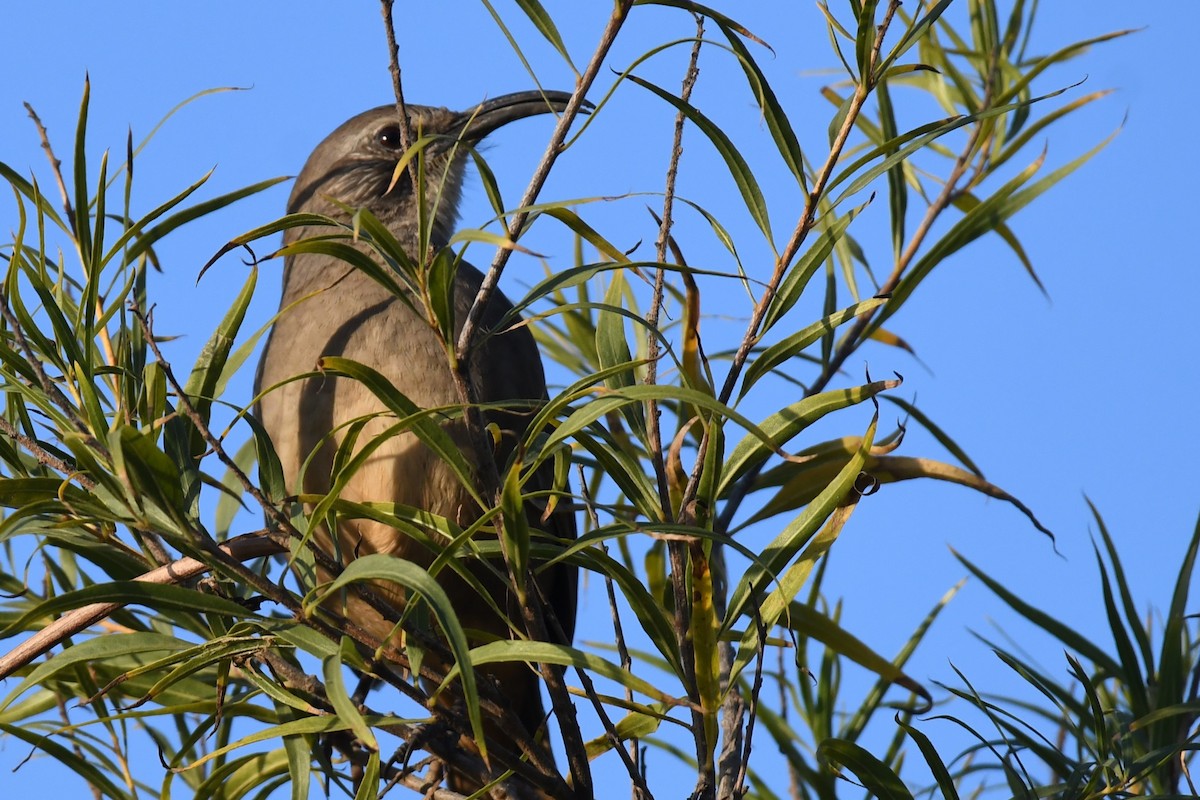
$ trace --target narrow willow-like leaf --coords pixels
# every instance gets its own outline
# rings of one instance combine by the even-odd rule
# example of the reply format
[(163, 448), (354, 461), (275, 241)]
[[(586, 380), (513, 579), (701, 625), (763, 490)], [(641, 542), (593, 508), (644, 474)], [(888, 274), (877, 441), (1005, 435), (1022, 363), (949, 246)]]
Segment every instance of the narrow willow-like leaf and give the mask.
[[(191, 770), (230, 753), (248, 746), (286, 736), (316, 735), (341, 731), (349, 729), (349, 722), (337, 716), (327, 715), (312, 715), (266, 728), (249, 734), (231, 743), (206, 754), (201, 758), (182, 767), (181, 771)], [(384, 725), (397, 721), (396, 717), (377, 715), (363, 715), (363, 721), (370, 726)]]
[[(142, 605), (158, 611), (174, 610), (221, 615), (238, 618), (255, 616), (252, 611), (233, 601), (180, 586), (154, 584), (140, 581), (113, 581), (55, 595), (39, 603), (15, 619), (0, 632), (1, 639), (27, 627), (31, 622), (95, 603), (118, 603), (126, 605)], [(142, 640), (129, 640), (116, 645), (117, 649), (105, 655), (111, 657), (126, 651), (118, 649), (124, 645), (135, 646)], [(88, 643), (103, 639), (90, 639)], [(74, 646), (68, 652), (76, 651)]]
[[(1024, 248), (1010, 227), (1002, 222), (996, 222), (993, 232), (1005, 242), (1024, 268), (1027, 273), (1044, 295), (1048, 296), (1047, 290), (1042, 282)], [(953, 205), (967, 214), (982, 202), (975, 196), (969, 192), (962, 192), (956, 196)]]
[(580, 554), (589, 571), (610, 577), (617, 586), (624, 601), (628, 603), (642, 629), (662, 656), (668, 670), (677, 677), (684, 674), (678, 640), (675, 635), (672, 616), (656, 600), (657, 595), (650, 592), (646, 586), (635, 573), (600, 549), (595, 547), (580, 550)]
[[(1030, 106), (1063, 94), (1070, 86), (1047, 94), (1024, 101), (1007, 105), (991, 107), (982, 111), (922, 125), (872, 149), (856, 159), (830, 180), (827, 189), (829, 193), (846, 181), (851, 182), (831, 204), (835, 207), (847, 198), (866, 188), (870, 183), (893, 166), (946, 134), (972, 123), (989, 120), (1002, 116), (1022, 107)], [(864, 170), (867, 165), (882, 155), (883, 159)]]
[(855, 38), (856, 50), (856, 57), (859, 79), (864, 82), (871, 80), (870, 68), (874, 42), (876, 37), (876, 28), (875, 17), (878, 4), (878, 0), (860, 0), (861, 5), (856, 11), (858, 26)]
[(328, 355), (320, 360), (320, 368), (324, 373), (342, 376), (359, 382), (378, 399), (425, 444), (433, 450), (443, 462), (452, 467), (456, 475), (473, 497), (480, 499), (473, 488), (473, 471), (462, 450), (444, 429), (433, 420), (434, 410), (420, 408), (403, 394), (384, 376), (376, 370), (352, 360)]
[(945, 448), (966, 468), (979, 477), (983, 478), (983, 472), (967, 454), (957, 442), (913, 403), (893, 395), (884, 395), (882, 399), (899, 407), (931, 435), (938, 444)]
[(557, 445), (576, 432), (585, 428), (608, 413), (618, 411), (625, 406), (650, 400), (675, 400), (692, 404), (738, 424), (762, 441), (770, 443), (769, 437), (756, 425), (742, 414), (715, 399), (708, 393), (686, 387), (663, 385), (635, 385), (616, 391), (606, 392), (596, 397), (568, 416), (548, 437), (546, 447)]
[[(121, 635), (96, 637), (80, 641), (36, 665), (9, 693), (0, 703), (0, 711), (9, 708), (15, 700), (31, 688), (44, 684), (60, 672), (72, 670), (93, 660), (100, 663), (123, 664), (135, 657), (156, 653), (187, 650), (191, 643), (164, 634), (139, 631)], [(42, 603), (45, 613), (29, 613), (22, 616), (27, 621), (94, 602), (104, 602), (109, 596), (111, 585), (104, 587), (90, 587), (77, 593), (69, 604), (49, 605), (59, 598), (53, 598)], [(7, 637), (13, 631), (19, 630), (26, 624), (19, 620), (14, 624), (8, 625), (0, 636)], [(128, 596), (117, 583), (118, 602)], [(198, 593), (180, 589), (194, 595)]]
[(531, 532), (526, 512), (520, 479), (521, 461), (515, 459), (506, 474), (502, 488), (500, 505), (503, 518), (504, 551), (508, 560), (517, 596), (517, 601), (523, 605), (527, 602), (525, 579), (529, 563)]
[[(1194, 701), (1196, 696), (1187, 689), (1190, 674), (1196, 670), (1194, 645), (1190, 641), (1185, 626), (1189, 615), (1188, 600), (1198, 553), (1200, 553), (1200, 520), (1198, 520), (1179, 569), (1170, 605), (1166, 615), (1162, 635), (1162, 646), (1160, 652), (1156, 700), (1159, 707)], [(1178, 732), (1169, 725), (1156, 725), (1152, 732), (1152, 745), (1159, 747), (1172, 747), (1178, 744)]]
[(989, 232), (996, 223), (1002, 223), (1088, 161), (1112, 140), (1111, 135), (1095, 147), (1026, 188), (1018, 190), (1040, 165), (1040, 159), (976, 207), (955, 224), (904, 276), (892, 294), (891, 301), (872, 321), (871, 327), (880, 325), (899, 309), (919, 284), (938, 263), (970, 242)]
[(805, 174), (803, 155), (799, 141), (793, 129), (788, 115), (778, 100), (770, 84), (735, 29), (717, 20), (719, 26), (726, 37), (744, 72), (761, 110), (768, 129), (784, 162), (795, 179), (801, 191), (806, 195), (809, 191)]
[(656, 5), (679, 8), (698, 15), (711, 19), (721, 27), (726, 28), (771, 50), (768, 44), (740, 23), (709, 6), (690, 0), (635, 0), (634, 5)]
[(817, 750), (817, 757), (837, 774), (841, 774), (841, 768), (849, 769), (871, 796), (880, 800), (913, 800), (912, 795), (894, 770), (860, 746), (850, 741), (831, 738), (819, 743)]
[(915, 44), (923, 39), (925, 35), (954, 0), (940, 0), (926, 11), (926, 13), (906, 30), (904, 35), (901, 39), (876, 66), (875, 77), (881, 75), (891, 68), (892, 64)]
[[(616, 722), (613, 726), (619, 742), (648, 737), (655, 733), (661, 725), (663, 718), (653, 714), (630, 711), (626, 716)], [(611, 751), (614, 745), (610, 736), (606, 733), (590, 740), (585, 743), (586, 750), (589, 760), (593, 760), (603, 754)]]
[(373, 258), (360, 250), (338, 239), (345, 239), (345, 235), (337, 237), (307, 238), (287, 245), (275, 253), (276, 256), (288, 256), (305, 253), (328, 255), (346, 263), (348, 270), (352, 268), (359, 270), (388, 290), (395, 297), (411, 307), (412, 301), (407, 290), (397, 283), (395, 275), (392, 271), (384, 268)]
[(796, 263), (787, 270), (776, 295), (766, 313), (762, 328), (763, 333), (769, 330), (785, 316), (797, 302), (813, 276), (845, 234), (848, 227), (862, 210), (873, 201), (873, 196), (841, 217), (833, 216), (832, 222), (824, 221), (824, 229), (820, 236), (804, 253)]
[(288, 177), (277, 177), (250, 185), (197, 204), (172, 215), (153, 227), (147, 230), (129, 246), (127, 258), (131, 261), (151, 247), (168, 234), (186, 224), (285, 181)]
[[(49, 219), (56, 227), (65, 232), (70, 232), (69, 223), (63, 221), (50, 201), (40, 193), (35, 184), (26, 179), (4, 162), (0, 162), (0, 177), (10, 184), (14, 192), (18, 197), (23, 196), (32, 202), (37, 213), (39, 219)], [(18, 202), (17, 207), (20, 214), (24, 215), (24, 205)]]
[(814, 422), (830, 413), (862, 402), (900, 384), (896, 381), (877, 381), (872, 383), (846, 389), (830, 390), (798, 401), (782, 409), (763, 420), (758, 426), (768, 438), (769, 443), (752, 436), (745, 436), (735, 447), (725, 462), (720, 494), (725, 495), (741, 477), (771, 456), (777, 447), (781, 447)]
[[(807, 581), (817, 560), (826, 554), (845, 526), (857, 502), (857, 498), (850, 498), (848, 502), (843, 502), (831, 514), (820, 532), (805, 545), (804, 549), (777, 582), (776, 586), (759, 605), (752, 625), (748, 624), (740, 640), (736, 656), (730, 672), (731, 676), (737, 677), (746, 666), (759, 656), (764, 646), (759, 635), (759, 625), (764, 631), (773, 629), (793, 607), (802, 608), (794, 599)], [(786, 619), (783, 624), (787, 627), (793, 627), (794, 620)], [(852, 648), (854, 643), (838, 639), (839, 644), (849, 644)], [(863, 656), (862, 648), (855, 650), (857, 655)], [(827, 627), (824, 632), (830, 633)], [(890, 667), (890, 662), (884, 662)]]
[(1148, 691), (1143, 674), (1127, 630), (1115, 603), (1107, 569), (1104, 564), (1098, 547), (1092, 542), (1101, 578), (1101, 585), (1106, 615), (1118, 657), (1123, 668), (1121, 679), (1127, 688), (1126, 692), (1132, 713), (1136, 717), (1144, 716), (1150, 710), (1147, 703), (1152, 691)]
[(810, 345), (852, 319), (871, 312), (886, 302), (888, 298), (873, 298), (850, 306), (824, 318), (788, 336), (781, 341), (768, 347), (748, 364), (739, 393), (740, 400), (759, 379), (798, 354)]
[[(640, 693), (659, 702), (667, 703), (673, 706), (683, 704), (682, 700), (672, 697), (651, 683), (634, 675), (615, 664), (591, 653), (587, 653), (568, 646), (544, 642), (512, 640), (499, 640), (471, 649), (469, 663), (476, 667), (497, 663), (508, 663), (518, 661), (551, 664), (582, 669)], [(456, 662), (441, 685), (447, 685), (463, 673)]]
[(196, 789), (196, 797), (208, 797), (221, 796), (230, 800), (243, 800), (251, 791), (258, 790), (261, 796), (279, 788), (272, 779), (278, 776), (281, 780), (286, 777), (288, 769), (286, 755), (281, 748), (265, 752), (251, 753), (232, 759), (216, 767)]
[(1033, 80), (1045, 71), (1055, 65), (1064, 62), (1085, 51), (1094, 45), (1113, 40), (1134, 33), (1136, 29), (1125, 29), (1079, 41), (1062, 48), (1049, 55), (1037, 60), (1029, 69), (1021, 73), (1020, 78), (1007, 88), (1005, 92), (996, 98), (996, 102), (1005, 103), (1027, 91)]
[(1022, 129), (1019, 135), (1006, 142), (1001, 150), (991, 158), (991, 168), (995, 170), (1025, 148), (1032, 139), (1044, 129), (1077, 110), (1097, 100), (1107, 97), (1115, 91), (1110, 89), (1091, 93), (1075, 100), (1040, 117), (1031, 124)]
[[(905, 172), (906, 162), (898, 162), (887, 171), (888, 182), (889, 214), (891, 225), (893, 257), (896, 262), (900, 260), (906, 241), (905, 225), (907, 216), (908, 200)], [(899, 134), (889, 88), (886, 80), (881, 80), (876, 87), (875, 95), (879, 106), (880, 134), (883, 141), (893, 141)]]
[(916, 743), (926, 764), (934, 778), (945, 800), (959, 800), (956, 782), (950, 773), (944, 761), (936, 748), (927, 736), (908, 723), (898, 714), (896, 718), (897, 725)]
[(652, 92), (669, 103), (695, 124), (714, 146), (722, 157), (742, 196), (745, 206), (764, 236), (769, 246), (775, 248), (765, 199), (749, 165), (725, 133), (695, 107), (652, 83), (630, 74), (629, 79)]
[(630, 263), (628, 258), (620, 248), (610, 242), (584, 221), (580, 216), (570, 209), (561, 207), (549, 207), (541, 212), (544, 216), (549, 216), (561, 222), (583, 239), (594, 246), (603, 254), (616, 262), (624, 264)]
[[(136, 239), (145, 229), (148, 225), (179, 204), (207, 182), (215, 170), (208, 170), (201, 178), (181, 192), (144, 215), (127, 227), (112, 245), (104, 257), (103, 262), (108, 263), (131, 241)], [(127, 260), (131, 262), (135, 259), (131, 256)]]
[(86, 757), (75, 752), (71, 746), (63, 744), (44, 733), (31, 728), (0, 723), (0, 731), (20, 740), (52, 757), (107, 798), (135, 800), (137, 795), (123, 791), (110, 781), (107, 775)]
[(241, 417), (252, 429), (259, 484), (269, 501), (281, 502), (289, 493), (281, 463), (270, 437), (258, 419), (252, 413)]
[[(635, 364), (627, 338), (624, 320), (626, 314), (615, 313), (609, 309), (622, 309), (623, 300), (629, 289), (623, 272), (615, 272), (606, 293), (604, 308), (598, 308), (595, 338), (597, 356), (602, 369), (609, 370), (625, 365), (626, 369), (613, 372), (604, 382), (610, 390), (619, 391), (637, 384)], [(645, 436), (646, 426), (643, 406), (635, 404), (628, 404), (621, 407), (622, 416), (641, 439)]]
[(753, 565), (746, 571), (731, 592), (722, 631), (727, 631), (746, 614), (751, 603), (756, 603), (768, 586), (778, 578), (852, 489), (861, 471), (874, 438), (877, 422), (877, 413), (873, 418), (862, 440), (862, 444), (840, 471), (791, 523), (768, 545), (763, 549), (761, 562)]
[(1155, 657), (1151, 645), (1149, 633), (1142, 623), (1142, 617), (1132, 595), (1115, 543), (1099, 510), (1089, 498), (1085, 498), (1107, 552), (1117, 588), (1120, 594), (1125, 617), (1136, 640), (1141, 657), (1148, 673), (1152, 674), (1155, 670)]
[(883, 484), (917, 478), (933, 479), (961, 485), (991, 497), (1005, 501), (1023, 513), (1038, 530), (1054, 541), (1054, 534), (1039, 521), (1032, 511), (1017, 498), (996, 485), (954, 465), (926, 458), (888, 455), (871, 455), (868, 467), (872, 475)]
[(414, 563), (382, 554), (369, 554), (355, 559), (322, 591), (322, 597), (327, 597), (352, 583), (374, 580), (390, 581), (405, 587), (420, 595), (434, 614), (455, 659), (455, 671), (461, 678), (462, 694), (474, 736), (483, 750), (484, 746), (482, 721), (473, 665), (477, 665), (470, 652), (469, 644), (454, 608), (441, 585), (423, 569)]
[[(214, 332), (205, 345), (195, 363), (184, 388), (201, 419), (207, 423), (210, 416), (212, 403), (216, 396), (216, 388), (252, 298), (257, 282), (257, 267), (252, 267), (243, 286)], [(194, 431), (192, 445), (192, 456), (199, 455), (205, 446), (198, 431)]]
[(538, 0), (516, 0), (517, 4), (547, 41), (551, 44), (572, 70), (577, 73), (564, 43), (551, 15), (547, 13)]
[(972, 562), (952, 549), (954, 556), (988, 588), (1016, 612), (1051, 635), (1062, 644), (1087, 658), (1110, 675), (1120, 675), (1120, 666), (1107, 652), (1073, 629), (1058, 620), (1057, 616), (1041, 611), (1023, 600), (996, 580), (985, 573)]
[[(366, 722), (362, 714), (350, 697), (343, 676), (343, 666), (342, 659), (338, 653), (325, 659), (322, 666), (322, 672), (326, 689), (326, 695), (338, 717), (345, 722), (360, 744), (369, 751), (374, 752), (378, 751), (378, 744), (370, 727)], [(343, 651), (354, 646), (347, 637), (343, 637), (341, 647)]]
[(720, 627), (716, 612), (712, 570), (703, 544), (696, 542), (689, 547), (691, 582), (691, 602), (690, 635), (693, 645), (697, 694), (700, 700), (707, 754), (711, 754), (715, 749), (718, 739), (718, 715), (722, 699), (718, 631)]
[[(297, 714), (295, 709), (278, 703), (276, 709), (277, 716), (284, 721), (280, 726), (273, 726), (267, 729), (271, 732), (271, 739), (277, 738), (281, 740), (288, 759), (288, 773), (292, 800), (308, 800), (311, 782), (312, 743), (309, 738), (301, 734), (285, 734), (279, 731), (280, 727), (294, 721), (323, 718), (315, 717), (304, 719)], [(273, 681), (264, 681), (262, 683), (273, 685)]]
[(368, 755), (368, 760), (358, 784), (354, 800), (378, 800), (380, 793), (380, 752), (373, 751)]
[(629, 452), (617, 442), (611, 432), (598, 426), (576, 431), (573, 440), (593, 457), (605, 476), (611, 479), (627, 500), (643, 516), (649, 519), (661, 519), (663, 513), (656, 487), (647, 475), (637, 454)]
[[(90, 96), (90, 78), (85, 76), (84, 88), (80, 108), (74, 144), (73, 159), (74, 218), (73, 224), (75, 239), (82, 265), (86, 274), (90, 274), (94, 266), (91, 262), (92, 243), (89, 195), (87, 180), (86, 134)], [(103, 224), (101, 219), (97, 224)]]

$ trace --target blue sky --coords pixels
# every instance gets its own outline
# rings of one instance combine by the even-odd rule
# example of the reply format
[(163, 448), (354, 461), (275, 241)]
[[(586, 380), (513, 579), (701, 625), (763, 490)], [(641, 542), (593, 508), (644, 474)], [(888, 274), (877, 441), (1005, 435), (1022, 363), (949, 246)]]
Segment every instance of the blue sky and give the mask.
[[(963, 446), (990, 479), (1022, 498), (1057, 535), (1062, 558), (1011, 507), (952, 486), (894, 485), (863, 502), (835, 550), (826, 590), (844, 599), (844, 624), (885, 655), (896, 651), (929, 608), (966, 573), (948, 551), (951, 546), (1064, 621), (1104, 639), (1085, 494), (1099, 506), (1121, 549), (1139, 602), (1162, 608), (1200, 504), (1185, 447), (1199, 432), (1193, 410), (1200, 350), (1188, 303), (1200, 290), (1194, 244), (1197, 166), (1179, 132), (1196, 127), (1196, 88), (1181, 76), (1191, 32), (1166, 3), (1044, 3), (1037, 41), (1044, 49), (1123, 28), (1145, 29), (1100, 47), (1045, 77), (1044, 92), (1084, 81), (1069, 97), (1108, 87), (1116, 92), (1044, 134), (1051, 169), (1121, 129), (1107, 149), (1011, 223), (1046, 285), (1047, 301), (1003, 246), (979, 242), (940, 267), (889, 326), (912, 345), (926, 367), (893, 350), (866, 348), (841, 385), (858, 382), (865, 357), (875, 376), (897, 370), (907, 377), (900, 396), (912, 398)], [(353, 113), (392, 100), (378, 4), (295, 2), (164, 4), (80, 4), (67, 14), (56, 4), (23, 4), (9, 15), (11, 35), (0, 55), (0, 160), (48, 183), (44, 157), (20, 102), (33, 103), (65, 158), (69, 151), (84, 73), (92, 78), (90, 158), (110, 147), (119, 162), (128, 128), (138, 140), (175, 104), (198, 91), (226, 85), (249, 89), (203, 98), (172, 117), (137, 162), (134, 206), (146, 210), (217, 166), (204, 197), (274, 176), (295, 174), (317, 141)], [(410, 102), (461, 107), (532, 84), (481, 4), (455, 0), (398, 10), (406, 94)], [(287, 184), (195, 225), (161, 249), (165, 272), (154, 281), (159, 332), (181, 334), (167, 355), (188, 365), (243, 280), (245, 270), (228, 258), (196, 286), (198, 268), (228, 239), (282, 213)], [(626, 84), (552, 180), (543, 197), (596, 196), (660, 190), (672, 115), (641, 90)], [(778, 56), (758, 52), (807, 149), (820, 154), (831, 108), (817, 93), (835, 63), (814, 5), (762, 1), (737, 12), (740, 20), (774, 46)], [(952, 661), (982, 687), (1004, 688), (1006, 672), (969, 633), (997, 623), (1021, 636), (1024, 630), (980, 584), (970, 582), (940, 620), (908, 671), (920, 680), (953, 681)], [(790, 229), (797, 202), (773, 171), (769, 142), (727, 57), (714, 50), (705, 54), (696, 103), (719, 119), (761, 173), (778, 232)], [(708, 144), (692, 131), (687, 140), (680, 193), (699, 198), (728, 225), (750, 260), (756, 253), (753, 229)], [(549, 134), (549, 124), (530, 121), (497, 133), (487, 154), (509, 201), (514, 203)], [(618, 44), (608, 64), (621, 69), (654, 43), (693, 34), (688, 18), (659, 10), (638, 10), (652, 19)], [(621, 244), (654, 241), (642, 204), (652, 199), (587, 207), (590, 220)], [(609, 4), (551, 4), (577, 64), (586, 61)], [(513, 25), (544, 86), (570, 89), (571, 73), (524, 25)], [(877, 272), (886, 273), (886, 208), (881, 202), (860, 224)], [(265, 323), (277, 304), (278, 263), (265, 265), (248, 330)], [(538, 262), (516, 259), (502, 284), (511, 295), (540, 276)], [(683, 48), (645, 68), (664, 86), (677, 87)], [(29, 764), (3, 782), (27, 793), (53, 773), (44, 764)], [(467, 190), (463, 222), (476, 225), (490, 215), (478, 184)], [(1053, 644), (1030, 638), (1030, 649), (1057, 675), (1066, 667)], [(822, 430), (832, 436), (862, 431), (869, 412), (861, 410)], [(902, 453), (945, 458), (930, 439), (913, 430)], [(23, 746), (0, 742), (0, 770), (11, 769), (27, 752)], [(568, 264), (570, 251), (547, 232), (547, 244), (530, 246)], [(698, 235), (688, 254), (693, 265), (703, 264), (710, 241)], [(583, 615), (607, 616), (595, 591), (583, 600)], [(250, 370), (229, 399), (249, 399)], [(15, 227), (8, 197), (0, 198), (4, 224)], [(739, 313), (714, 303), (710, 314)], [(72, 777), (53, 776), (75, 792)]]

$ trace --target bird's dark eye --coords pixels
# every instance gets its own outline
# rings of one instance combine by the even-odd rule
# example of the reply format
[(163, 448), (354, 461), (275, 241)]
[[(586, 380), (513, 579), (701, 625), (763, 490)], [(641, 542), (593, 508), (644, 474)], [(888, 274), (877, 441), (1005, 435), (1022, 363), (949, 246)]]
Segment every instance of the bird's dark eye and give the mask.
[(381, 129), (376, 136), (376, 141), (382, 146), (391, 150), (400, 150), (402, 142), (400, 130), (398, 125), (392, 124)]

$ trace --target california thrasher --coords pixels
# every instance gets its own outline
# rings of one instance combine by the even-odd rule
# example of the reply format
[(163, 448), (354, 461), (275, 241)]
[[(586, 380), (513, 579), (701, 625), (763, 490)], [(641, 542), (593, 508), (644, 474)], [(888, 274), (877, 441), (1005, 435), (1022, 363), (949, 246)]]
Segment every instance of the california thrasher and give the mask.
[[(281, 312), (266, 344), (255, 383), (259, 416), (278, 453), (291, 492), (328, 493), (336, 449), (356, 419), (371, 418), (357, 435), (359, 448), (397, 422), (370, 390), (349, 378), (318, 376), (287, 382), (295, 376), (312, 372), (322, 356), (340, 356), (374, 368), (421, 409), (462, 405), (441, 336), (424, 316), (366, 273), (331, 255), (298, 252), (285, 258)], [(407, 106), (412, 131), (434, 139), (423, 149), (426, 214), (421, 215), (408, 169), (393, 177), (403, 151), (396, 107), (386, 105), (352, 117), (317, 146), (297, 178), (288, 205), (288, 213), (315, 213), (347, 221), (351, 209), (367, 209), (386, 226), (415, 262), (422, 262), (420, 220), (424, 216), (433, 253), (448, 242), (456, 219), (468, 148), (507, 122), (564, 108), (571, 95), (559, 92), (526, 92), (499, 97), (462, 112), (422, 106)], [(526, 327), (497, 329), (512, 303), (497, 290), (485, 308), (467, 372), (480, 404), (511, 404), (508, 410), (486, 410), (485, 419), (502, 431), (493, 456), (501, 470), (526, 430), (534, 409), (547, 398), (543, 369), (534, 338)], [(395, 502), (424, 509), (467, 527), (483, 512), (448, 466), (409, 431), (388, 439), (339, 493), (346, 500)], [(345, 561), (370, 553), (383, 553), (428, 566), (436, 555), (392, 527), (368, 519), (340, 520), (335, 539), (323, 528), (313, 536), (317, 544)], [(545, 722), (539, 680), (530, 665), (509, 662), (486, 668), (531, 735)], [(464, 627), (489, 637), (510, 638), (510, 628), (466, 582), (446, 568), (438, 575)], [(576, 573), (566, 566), (543, 570), (537, 580), (569, 643), (576, 618)], [(480, 272), (465, 261), (459, 264), (452, 292), (456, 339), (483, 279)], [(339, 601), (337, 611), (383, 640), (395, 624), (352, 595)], [(526, 510), (532, 526), (561, 539), (576, 536), (573, 514), (561, 507), (545, 523), (532, 505)], [(472, 570), (502, 610), (518, 621), (514, 601), (500, 579), (477, 564)], [(477, 457), (461, 415), (442, 425), (469, 458)], [(301, 226), (284, 231), (284, 245), (335, 232), (324, 226)], [(405, 593), (397, 586), (372, 587), (399, 608)], [(532, 488), (551, 489), (552, 477), (545, 469), (533, 478)]]

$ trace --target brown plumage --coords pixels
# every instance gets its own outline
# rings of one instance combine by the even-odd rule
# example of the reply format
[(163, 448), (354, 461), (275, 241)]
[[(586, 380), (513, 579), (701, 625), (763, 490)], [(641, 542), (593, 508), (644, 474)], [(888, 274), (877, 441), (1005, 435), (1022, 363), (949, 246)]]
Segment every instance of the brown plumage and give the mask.
[[(362, 271), (327, 254), (299, 253), (285, 259), (281, 310), (262, 356), (255, 391), (269, 390), (259, 400), (258, 415), (275, 445), (291, 492), (327, 493), (334, 454), (351, 421), (385, 411), (383, 404), (364, 386), (347, 378), (314, 377), (288, 382), (291, 377), (312, 371), (321, 356), (342, 356), (376, 369), (417, 405), (426, 408), (461, 404), (441, 338), (425, 318)], [(401, 151), (395, 107), (387, 105), (358, 115), (340, 126), (315, 149), (297, 179), (287, 208), (290, 213), (309, 212), (346, 219), (345, 207), (366, 208), (382, 221), (415, 260), (420, 260), (417, 199), (406, 170), (388, 192)], [(569, 95), (531, 92), (496, 98), (461, 114), (438, 108), (408, 106), (412, 130), (445, 136), (425, 148), (426, 213), (432, 218), (430, 242), (435, 248), (444, 244), (454, 228), (467, 148), (454, 148), (454, 137), (472, 145), (506, 122), (563, 108)], [(468, 372), (480, 403), (524, 403), (525, 410), (487, 411), (486, 418), (504, 432), (494, 455), (501, 470), (525, 431), (533, 408), (547, 397), (543, 369), (535, 341), (526, 327), (496, 330), (512, 303), (497, 291), (484, 312)], [(477, 519), (481, 511), (450, 469), (410, 432), (388, 439), (340, 493), (346, 500), (396, 502), (425, 509), (466, 526)], [(334, 541), (325, 529), (315, 534), (316, 543), (345, 561), (369, 553), (384, 553), (428, 566), (436, 554), (389, 526), (366, 520), (342, 521)], [(531, 735), (545, 718), (537, 675), (528, 665), (500, 664), (488, 671)], [(466, 583), (444, 569), (439, 576), (464, 627), (495, 637), (510, 637), (509, 628)], [(569, 641), (575, 622), (576, 580), (574, 569), (563, 567), (541, 572), (540, 583)], [(483, 277), (478, 270), (463, 261), (454, 282), (453, 299), (456, 338)], [(391, 631), (393, 623), (350, 594), (336, 609), (381, 639)], [(531, 512), (530, 524), (559, 538), (575, 537), (575, 521), (570, 511), (558, 511), (544, 524)], [(396, 422), (394, 415), (374, 416), (357, 436), (359, 449)], [(464, 424), (460, 418), (443, 426), (469, 459), (475, 457)], [(501, 581), (476, 568), (499, 607), (514, 610)], [(285, 231), (284, 244), (331, 233), (325, 227), (297, 227)], [(386, 599), (401, 607), (404, 593), (396, 586), (378, 587)], [(540, 488), (550, 488), (549, 474), (535, 476)], [(456, 779), (456, 789), (474, 788)]]

